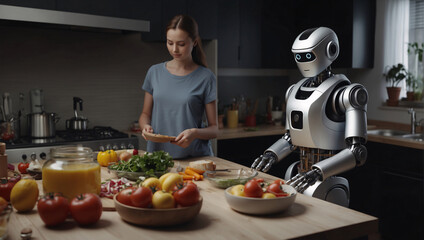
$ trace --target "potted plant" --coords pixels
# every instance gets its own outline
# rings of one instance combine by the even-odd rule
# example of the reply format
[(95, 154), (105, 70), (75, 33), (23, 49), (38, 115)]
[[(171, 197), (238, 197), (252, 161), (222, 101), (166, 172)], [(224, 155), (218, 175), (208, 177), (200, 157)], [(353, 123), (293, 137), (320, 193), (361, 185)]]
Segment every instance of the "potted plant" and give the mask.
[(387, 85), (387, 90), (388, 96), (387, 105), (390, 106), (397, 106), (399, 102), (399, 98), (401, 89), (402, 88), (398, 86), (401, 81), (406, 78), (407, 74), (407, 72), (403, 64), (399, 63), (399, 64), (391, 66), (383, 75), (384, 75)]

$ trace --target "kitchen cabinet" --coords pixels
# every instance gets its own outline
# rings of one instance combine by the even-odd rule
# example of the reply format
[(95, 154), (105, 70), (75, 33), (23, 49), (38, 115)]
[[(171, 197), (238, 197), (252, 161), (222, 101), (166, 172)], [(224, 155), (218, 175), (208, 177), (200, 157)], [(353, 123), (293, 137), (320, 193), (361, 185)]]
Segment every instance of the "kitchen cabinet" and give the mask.
[(168, 23), (175, 15), (182, 14), (186, 14), (193, 17), (199, 25), (199, 34), (202, 40), (207, 40), (216, 39), (217, 33), (217, 1), (197, 0), (162, 0), (160, 1), (154, 1), (154, 8), (151, 7), (150, 13), (146, 13), (146, 20), (150, 21), (151, 25), (151, 31), (147, 33), (143, 33), (142, 37), (144, 41), (166, 41), (166, 36), (165, 29)]
[(290, 49), (296, 37), (303, 31), (310, 28), (325, 26), (334, 30), (338, 36), (341, 50), (338, 59), (333, 63), (333, 67), (346, 68), (373, 68), (375, 14), (376, 0), (322, 0), (318, 1), (310, 0), (266, 1), (248, 0), (250, 1), (218, 1), (218, 38), (219, 42), (218, 49), (218, 61), (219, 67), (234, 68), (297, 68)]
[(376, 5), (375, 0), (370, 1), (366, 0), (322, 0), (318, 1), (310, 0), (292, 0), (290, 1), (265, 1), (263, 4), (262, 47), (263, 45), (262, 67), (267, 68), (295, 68), (296, 65), (291, 52), (291, 47), (296, 37), (304, 30), (311, 28), (323, 26), (328, 27), (335, 31), (338, 36), (340, 47), (340, 53), (338, 59), (333, 63), (332, 67), (347, 68), (373, 68), (375, 13)]
[(261, 15), (262, 17), (261, 10), (262, 2), (257, 0), (231, 1), (218, 0), (218, 67), (245, 68), (261, 68)]
[(423, 150), (397, 146), (380, 143), (369, 142), (366, 144), (368, 151), (368, 158), (365, 165), (361, 166), (343, 174), (349, 181), (351, 192), (350, 208), (375, 216), (379, 218), (380, 232), (383, 239), (424, 239), (424, 231), (422, 227), (424, 223), (424, 217), (422, 213), (424, 210), (424, 175), (423, 166), (424, 152)]
[(0, 0), (0, 4), (15, 6), (18, 6), (32, 8), (37, 8), (51, 10), (55, 10), (56, 4), (56, 0), (22, 0), (18, 1), (14, 0)]

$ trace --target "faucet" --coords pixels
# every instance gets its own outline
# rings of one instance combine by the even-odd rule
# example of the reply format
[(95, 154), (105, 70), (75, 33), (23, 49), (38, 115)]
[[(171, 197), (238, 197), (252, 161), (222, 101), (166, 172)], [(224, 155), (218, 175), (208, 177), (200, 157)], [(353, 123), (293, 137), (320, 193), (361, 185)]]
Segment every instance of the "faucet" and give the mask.
[(411, 114), (411, 134), (415, 134), (416, 132), (416, 127), (421, 125), (421, 123), (424, 119), (422, 119), (417, 122), (416, 117), (416, 113), (414, 109), (413, 108), (409, 108), (408, 111), (409, 114)]

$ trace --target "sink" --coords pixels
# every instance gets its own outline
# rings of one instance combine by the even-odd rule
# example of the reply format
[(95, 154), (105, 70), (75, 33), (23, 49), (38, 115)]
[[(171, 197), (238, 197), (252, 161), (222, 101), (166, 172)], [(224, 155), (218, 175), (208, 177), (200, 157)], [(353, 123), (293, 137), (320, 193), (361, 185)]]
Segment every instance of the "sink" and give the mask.
[(411, 139), (417, 141), (424, 141), (424, 134), (419, 133), (417, 134), (406, 134), (401, 136), (402, 138)]
[(404, 131), (389, 129), (376, 129), (372, 130), (368, 130), (367, 133), (370, 135), (376, 135), (392, 137), (397, 136), (405, 136), (409, 133), (408, 132)]

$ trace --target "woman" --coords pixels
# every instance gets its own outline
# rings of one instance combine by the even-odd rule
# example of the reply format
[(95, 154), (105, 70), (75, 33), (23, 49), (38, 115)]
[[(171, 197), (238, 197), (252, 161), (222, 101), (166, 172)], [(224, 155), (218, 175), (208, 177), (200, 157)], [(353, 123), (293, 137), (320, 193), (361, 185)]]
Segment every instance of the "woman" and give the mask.
[[(169, 23), (166, 29), (167, 45), (168, 50), (173, 60), (151, 66), (147, 74), (142, 88), (145, 92), (143, 110), (139, 120), (144, 136), (144, 132), (157, 133), (165, 135), (176, 136), (175, 142), (167, 143), (157, 143), (148, 141), (147, 148), (148, 152), (163, 150), (170, 153), (173, 158), (182, 158), (213, 155), (209, 139), (216, 138), (218, 132), (216, 110), (216, 79), (214, 75), (207, 67), (205, 57), (201, 45), (197, 24), (193, 18), (185, 15), (176, 15)], [(202, 120), (205, 112), (206, 113), (207, 127)]]

